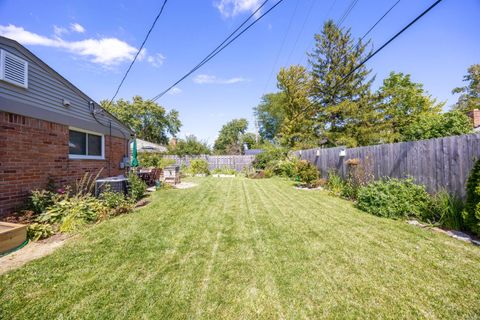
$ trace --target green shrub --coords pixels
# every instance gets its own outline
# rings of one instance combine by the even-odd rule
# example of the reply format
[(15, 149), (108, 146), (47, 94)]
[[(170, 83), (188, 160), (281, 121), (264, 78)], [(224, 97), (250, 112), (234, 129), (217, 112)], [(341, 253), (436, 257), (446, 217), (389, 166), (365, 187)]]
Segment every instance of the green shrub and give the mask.
[(394, 218), (413, 217), (421, 219), (429, 210), (431, 202), (430, 196), (426, 191), (424, 186), (416, 185), (412, 179), (388, 179), (376, 181), (359, 189), (357, 206), (362, 210), (378, 216)]
[(165, 154), (159, 153), (149, 153), (145, 152), (143, 153), (139, 153), (138, 155), (138, 159), (140, 166), (145, 167), (150, 167), (163, 169), (167, 166), (169, 166), (175, 164), (176, 162), (174, 159), (168, 158), (163, 155)]
[(97, 221), (99, 217), (108, 215), (108, 208), (98, 199), (88, 195), (84, 196), (76, 196), (62, 200), (54, 204), (45, 212), (39, 215), (36, 222), (53, 225), (58, 225), (58, 230), (61, 232), (68, 232), (76, 230), (79, 227), (87, 223), (91, 223)]
[(268, 147), (270, 148), (266, 148), (263, 152), (256, 155), (254, 160), (252, 164), (254, 168), (259, 170), (263, 170), (268, 166), (271, 164), (276, 161), (285, 159), (287, 153), (285, 149), (273, 147)]
[(133, 209), (133, 205), (134, 205), (132, 200), (125, 197), (123, 193), (111, 191), (109, 187), (100, 194), (99, 198), (103, 203), (106, 207), (110, 209), (108, 213), (110, 217), (131, 212)]
[(294, 157), (293, 159), (287, 159), (274, 161), (270, 163), (268, 167), (272, 170), (275, 175), (287, 178), (292, 178), (292, 179), (296, 177), (296, 167), (297, 163), (299, 160), (298, 159)]
[(130, 172), (128, 176), (129, 191), (129, 195), (130, 197), (133, 201), (137, 201), (141, 199), (145, 194), (147, 187), (147, 186), (144, 181), (137, 176), (134, 172)]
[(436, 195), (432, 197), (432, 203), (430, 213), (428, 216), (424, 216), (424, 220), (427, 222), (437, 224), (447, 228), (456, 230), (460, 230), (464, 229), (464, 225), (462, 215), (462, 213), (464, 206), (463, 202), (458, 198), (452, 195), (445, 191), (439, 191)]
[(335, 170), (330, 170), (328, 174), (328, 179), (326, 185), (327, 189), (329, 190), (330, 194), (337, 196), (342, 196), (345, 192), (345, 188), (346, 188), (345, 184), (346, 184), (342, 177), (337, 174)]
[(467, 195), (465, 209), (463, 212), (463, 217), (465, 224), (466, 228), (472, 231), (478, 235), (480, 235), (480, 159), (475, 164), (471, 171), (470, 175), (467, 181), (466, 189)]
[(274, 176), (274, 173), (272, 169), (268, 168), (267, 168), (263, 171), (264, 173), (264, 177), (266, 178), (270, 178)]
[(191, 160), (190, 163), (189, 172), (194, 175), (199, 174), (206, 174), (206, 175), (210, 174), (209, 165), (207, 161), (203, 159), (193, 159), (195, 160)]
[(54, 231), (52, 226), (48, 224), (34, 223), (31, 224), (27, 226), (27, 238), (33, 241), (35, 241), (47, 238), (54, 234)]
[(307, 186), (311, 186), (312, 182), (318, 179), (319, 177), (319, 172), (317, 168), (312, 164), (309, 162), (305, 160), (299, 160), (295, 165), (295, 173), (297, 180), (307, 185)]
[(49, 206), (53, 205), (57, 196), (54, 192), (49, 191), (45, 190), (34, 190), (28, 199), (27, 204), (27, 209), (32, 211), (36, 214), (39, 214), (45, 211)]

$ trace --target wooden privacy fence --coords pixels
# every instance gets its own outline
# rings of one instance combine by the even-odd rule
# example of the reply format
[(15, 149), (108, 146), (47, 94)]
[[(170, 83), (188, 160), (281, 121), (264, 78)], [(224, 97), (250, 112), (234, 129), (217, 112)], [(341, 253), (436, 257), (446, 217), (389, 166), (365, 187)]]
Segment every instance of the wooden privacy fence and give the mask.
[(187, 156), (181, 157), (173, 155), (167, 155), (166, 158), (174, 159), (176, 161), (176, 165), (184, 165), (189, 166), (191, 160), (196, 159), (203, 159), (207, 161), (209, 165), (210, 170), (226, 168), (234, 169), (237, 171), (242, 171), (245, 167), (250, 168), (255, 157), (256, 156), (250, 155), (231, 155), (219, 156), (207, 155), (191, 156)]
[[(335, 169), (342, 177), (346, 178), (348, 174), (347, 160), (357, 158), (363, 164), (367, 163), (369, 168), (376, 179), (387, 177), (403, 178), (412, 177), (417, 183), (425, 185), (429, 192), (433, 193), (443, 189), (460, 197), (465, 197), (465, 188), (467, 179), (476, 159), (480, 159), (480, 133), (427, 140), (351, 148), (344, 148), (339, 147), (324, 149), (314, 149), (295, 151), (296, 155), (316, 165), (323, 177), (327, 177), (329, 171)], [(340, 157), (340, 152), (343, 148), (346, 152), (345, 157)]]

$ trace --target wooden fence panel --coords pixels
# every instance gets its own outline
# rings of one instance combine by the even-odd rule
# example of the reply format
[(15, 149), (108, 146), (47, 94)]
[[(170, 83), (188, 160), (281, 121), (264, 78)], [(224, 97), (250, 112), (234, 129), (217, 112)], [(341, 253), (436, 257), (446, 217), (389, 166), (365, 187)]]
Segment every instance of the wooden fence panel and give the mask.
[(174, 159), (176, 161), (176, 165), (184, 165), (189, 166), (192, 159), (203, 159), (207, 161), (209, 165), (209, 170), (220, 169), (225, 168), (234, 169), (239, 172), (246, 168), (250, 168), (255, 157), (254, 155), (223, 155), (217, 156), (213, 155), (209, 155), (187, 156), (181, 157), (173, 155), (165, 155), (166, 158)]
[(388, 177), (402, 178), (411, 177), (418, 183), (425, 185), (428, 191), (433, 193), (444, 189), (461, 197), (465, 196), (466, 181), (476, 159), (480, 159), (480, 133), (427, 140), (370, 146), (346, 149), (346, 156), (340, 158), (339, 154), (342, 148), (338, 147), (324, 149), (315, 149), (303, 150), (295, 152), (298, 157), (309, 161), (317, 166), (323, 177), (327, 177), (329, 171), (334, 170), (344, 178), (348, 176), (348, 167), (344, 162), (349, 159), (358, 158), (363, 163), (370, 162), (371, 172), (377, 179)]

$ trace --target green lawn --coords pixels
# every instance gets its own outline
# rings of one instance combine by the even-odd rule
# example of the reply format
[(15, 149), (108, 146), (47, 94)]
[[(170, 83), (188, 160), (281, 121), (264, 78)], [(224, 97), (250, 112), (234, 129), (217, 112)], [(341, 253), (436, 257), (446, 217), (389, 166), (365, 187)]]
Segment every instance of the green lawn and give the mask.
[(193, 189), (160, 191), (154, 194), (150, 205), (131, 214), (113, 219), (88, 229), (53, 254), (0, 277), (0, 319), (119, 319), (181, 319), (190, 318), (226, 319), (373, 318), (391, 318), (472, 319), (480, 317), (480, 248), (402, 222), (374, 217), (355, 209), (350, 203), (317, 191), (294, 190), (290, 183), (278, 179), (261, 180), (204, 178), (195, 181), (201, 184)]

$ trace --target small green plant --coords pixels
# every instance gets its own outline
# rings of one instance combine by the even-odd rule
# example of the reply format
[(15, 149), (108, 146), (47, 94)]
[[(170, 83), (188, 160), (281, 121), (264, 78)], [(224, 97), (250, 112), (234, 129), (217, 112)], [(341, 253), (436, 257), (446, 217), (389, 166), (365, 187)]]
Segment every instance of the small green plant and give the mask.
[(464, 206), (463, 202), (455, 196), (450, 194), (446, 191), (440, 191), (432, 197), (432, 205), (429, 213), (422, 218), (427, 222), (437, 224), (447, 228), (456, 230), (460, 230), (464, 229), (464, 224), (463, 220), (462, 213)]
[(342, 196), (344, 193), (345, 186), (345, 182), (340, 175), (338, 175), (336, 171), (332, 170), (328, 172), (328, 179), (326, 185), (326, 186), (330, 193), (331, 194), (335, 196)]
[(383, 180), (375, 181), (368, 185), (360, 188), (358, 192), (358, 200), (357, 204), (358, 208), (374, 215), (385, 217), (394, 218), (415, 217), (421, 219), (430, 208), (431, 202), (430, 195), (426, 192), (425, 187), (414, 183), (412, 179), (389, 179)]
[(311, 186), (312, 182), (318, 179), (319, 177), (319, 172), (317, 168), (312, 164), (309, 162), (305, 160), (301, 160), (296, 163), (295, 169), (295, 173), (297, 180), (309, 186)]
[(50, 206), (54, 204), (56, 196), (57, 195), (53, 192), (45, 190), (34, 190), (28, 199), (27, 204), (27, 209), (32, 211), (36, 214), (40, 214), (46, 210)]
[(145, 194), (147, 187), (147, 186), (144, 181), (139, 178), (134, 172), (130, 172), (128, 176), (129, 190), (129, 194), (130, 198), (134, 201), (137, 201), (141, 199)]
[(478, 235), (480, 235), (480, 160), (477, 160), (468, 178), (466, 188), (467, 196), (466, 200), (465, 209), (462, 214), (466, 227)]
[(109, 216), (115, 216), (131, 212), (133, 209), (133, 203), (130, 199), (125, 197), (123, 193), (111, 191), (109, 184), (108, 186), (109, 187), (100, 194), (99, 198), (105, 206), (109, 208)]
[(45, 212), (38, 216), (37, 222), (45, 224), (58, 225), (58, 230), (61, 232), (68, 232), (76, 230), (79, 227), (87, 223), (91, 223), (97, 221), (100, 216), (108, 216), (108, 209), (100, 200), (89, 195), (82, 196), (76, 196), (62, 200), (54, 204)]
[(190, 163), (189, 172), (194, 175), (199, 174), (203, 174), (208, 175), (210, 174), (209, 165), (207, 161), (203, 159), (193, 159), (195, 160), (191, 160)]
[(54, 231), (52, 225), (39, 223), (33, 223), (27, 226), (27, 238), (33, 241), (36, 241), (47, 238), (53, 235)]

